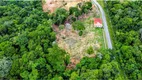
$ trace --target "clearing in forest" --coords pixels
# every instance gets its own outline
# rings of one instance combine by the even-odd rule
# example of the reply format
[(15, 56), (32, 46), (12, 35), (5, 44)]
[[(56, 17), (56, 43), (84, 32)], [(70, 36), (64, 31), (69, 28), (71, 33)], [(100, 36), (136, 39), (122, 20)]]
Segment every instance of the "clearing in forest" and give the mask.
[[(56, 39), (58, 40), (56, 40), (59, 47), (63, 49), (70, 54), (71, 60), (72, 65), (77, 65), (75, 64), (79, 63), (80, 59), (81, 59), (86, 56), (89, 57), (95, 57), (96, 54), (100, 52), (98, 51), (102, 48), (106, 48), (105, 47), (104, 39), (103, 28), (98, 28), (94, 26), (93, 19), (94, 19), (93, 16), (88, 15), (91, 16), (81, 21), (84, 23), (85, 27), (85, 29), (82, 36), (79, 36), (78, 32), (72, 29), (71, 30), (65, 29), (60, 30), (58, 29), (59, 30), (56, 36)], [(92, 54), (88, 54), (87, 51), (90, 47), (92, 47), (94, 51)]]
[[(69, 67), (74, 67), (78, 62), (79, 64), (80, 59), (81, 59), (86, 56), (89, 57), (95, 57), (96, 54), (100, 52), (98, 51), (102, 48), (105, 48), (104, 37), (103, 30), (104, 32), (103, 28), (98, 28), (94, 26), (94, 18), (100, 16), (100, 14), (98, 10), (94, 7), (93, 8), (88, 14), (82, 14), (82, 15), (78, 17), (78, 20), (82, 21), (85, 27), (85, 31), (84, 29), (83, 34), (82, 36), (79, 36), (79, 32), (73, 29), (72, 26), (71, 22), (65, 23), (64, 26), (66, 26), (62, 29), (59, 29), (59, 26), (55, 25), (53, 25), (53, 30), (57, 33), (56, 36), (56, 41), (58, 45), (61, 49), (63, 49), (70, 54), (71, 64), (69, 64)], [(55, 9), (59, 7), (59, 5), (55, 7), (55, 3), (47, 3), (51, 5), (50, 6), (46, 4), (46, 7), (45, 4), (43, 5), (43, 9), (48, 6), (48, 9), (51, 9), (51, 12), (53, 12), (55, 8)], [(66, 24), (70, 25), (71, 27), (71, 29), (67, 29)], [(73, 3), (76, 5), (79, 2)], [(87, 52), (91, 52), (91, 54), (89, 53)]]

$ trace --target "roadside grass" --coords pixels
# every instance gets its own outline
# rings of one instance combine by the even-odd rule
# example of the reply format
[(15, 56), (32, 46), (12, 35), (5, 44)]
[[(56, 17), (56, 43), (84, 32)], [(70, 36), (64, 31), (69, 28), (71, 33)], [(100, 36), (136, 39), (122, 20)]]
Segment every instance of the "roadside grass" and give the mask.
[(102, 7), (103, 9), (105, 7), (104, 2), (100, 0), (97, 0), (97, 1)]
[(102, 49), (106, 49), (107, 48), (106, 45), (108, 45), (104, 42), (106, 42), (103, 34), (105, 34), (102, 32), (104, 32), (103, 28), (96, 28), (93, 30), (95, 33), (96, 36), (97, 34), (97, 38), (94, 40), (98, 41), (98, 42), (100, 45)]

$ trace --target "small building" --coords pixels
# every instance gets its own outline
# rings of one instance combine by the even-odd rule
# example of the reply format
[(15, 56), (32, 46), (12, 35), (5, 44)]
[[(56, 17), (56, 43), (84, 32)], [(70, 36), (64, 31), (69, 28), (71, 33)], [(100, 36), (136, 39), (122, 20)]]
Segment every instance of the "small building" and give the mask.
[(94, 18), (94, 26), (97, 27), (102, 28), (103, 24), (102, 26), (102, 20), (99, 18)]

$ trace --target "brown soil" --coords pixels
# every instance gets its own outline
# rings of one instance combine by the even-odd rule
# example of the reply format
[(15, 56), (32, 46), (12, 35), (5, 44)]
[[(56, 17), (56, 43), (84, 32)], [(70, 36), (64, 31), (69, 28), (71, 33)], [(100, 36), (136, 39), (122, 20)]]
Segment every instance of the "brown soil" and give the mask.
[(67, 67), (67, 69), (71, 69), (75, 67), (75, 65), (79, 63), (80, 61), (80, 60), (73, 58), (71, 58), (70, 63)]
[[(89, 0), (45, 0), (44, 2), (43, 0), (43, 5), (42, 5), (44, 13), (45, 12), (50, 11), (52, 14), (57, 8), (61, 7), (64, 8), (68, 10), (70, 7), (74, 7), (79, 3), (81, 3), (85, 1), (91, 1)], [(65, 4), (67, 5), (64, 5)]]

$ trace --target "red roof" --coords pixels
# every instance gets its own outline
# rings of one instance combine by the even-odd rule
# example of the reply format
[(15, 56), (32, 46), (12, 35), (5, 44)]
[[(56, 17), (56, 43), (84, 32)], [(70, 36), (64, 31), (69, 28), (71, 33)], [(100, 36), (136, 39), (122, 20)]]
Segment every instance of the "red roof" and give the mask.
[(101, 25), (102, 24), (102, 20), (99, 18), (94, 18), (94, 24), (97, 24), (98, 21)]

